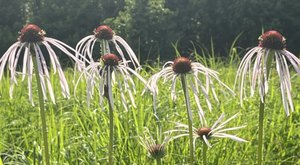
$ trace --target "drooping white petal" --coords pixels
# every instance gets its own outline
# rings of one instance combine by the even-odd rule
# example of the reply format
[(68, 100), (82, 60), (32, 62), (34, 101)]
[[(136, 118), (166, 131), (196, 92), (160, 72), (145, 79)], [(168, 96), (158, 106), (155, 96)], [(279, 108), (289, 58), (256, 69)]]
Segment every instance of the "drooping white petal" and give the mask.
[(140, 65), (138, 60), (135, 54), (131, 48), (124, 39), (116, 35), (114, 35), (113, 40), (114, 44), (115, 43), (117, 50), (120, 54), (121, 55), (123, 54), (121, 50), (120, 52), (121, 49), (118, 49), (118, 45), (117, 42), (119, 42), (125, 49), (129, 56), (135, 67), (136, 68), (138, 68)]
[(34, 107), (33, 95), (32, 90), (32, 80), (33, 70), (33, 66), (32, 55), (30, 54), (28, 55), (27, 56), (27, 64), (28, 80), (28, 88), (29, 96), (29, 100)]
[(202, 138), (208, 147), (211, 148), (212, 147), (205, 135), (203, 135)]
[[(22, 81), (24, 81), (26, 76), (26, 71), (29, 71), (27, 68), (27, 64), (29, 64), (28, 61), (29, 60), (31, 59), (27, 57), (29, 57), (30, 47), (29, 45), (29, 47), (25, 47), (25, 50), (23, 60), (22, 75)], [(29, 72), (27, 73), (30, 74)]]
[(44, 71), (43, 71), (40, 59), (38, 49), (37, 51), (37, 46), (34, 44), (33, 43), (34, 48), (36, 61), (37, 65), (37, 69), (39, 70), (35, 71), (35, 74), (38, 74), (40, 78), (40, 82), (42, 90), (42, 92), (44, 100), (47, 100), (46, 89), (46, 85), (44, 79)]

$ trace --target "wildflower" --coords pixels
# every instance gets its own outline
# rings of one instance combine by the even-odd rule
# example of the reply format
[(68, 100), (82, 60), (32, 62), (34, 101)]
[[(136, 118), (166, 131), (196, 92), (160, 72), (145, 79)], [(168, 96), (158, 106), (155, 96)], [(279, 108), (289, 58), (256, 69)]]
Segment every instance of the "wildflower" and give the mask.
[(289, 61), (299, 75), (300, 75), (300, 60), (294, 55), (286, 49), (286, 39), (277, 31), (273, 30), (266, 32), (259, 37), (259, 46), (255, 47), (248, 51), (242, 60), (239, 66), (237, 73), (236, 79), (236, 83), (239, 82), (240, 97), (241, 105), (246, 94), (245, 84), (247, 83), (246, 78), (248, 76), (250, 77), (249, 81), (250, 85), (250, 95), (252, 98), (258, 85), (261, 102), (264, 102), (264, 97), (268, 91), (268, 83), (271, 67), (274, 60), (275, 62), (276, 68), (280, 81), (280, 85), (282, 100), (285, 112), (287, 116), (294, 111), (294, 108), (292, 98), (292, 88), (290, 78), (290, 74), (288, 64)]
[(120, 55), (122, 59), (122, 61), (126, 61), (125, 55), (122, 50), (122, 46), (126, 51), (126, 53), (127, 53), (135, 68), (138, 68), (140, 65), (138, 60), (135, 54), (131, 48), (124, 39), (114, 33), (112, 29), (109, 26), (105, 25), (101, 25), (94, 30), (94, 35), (90, 35), (85, 37), (80, 41), (78, 43), (76, 46), (76, 50), (80, 53), (84, 55), (84, 57), (88, 57), (91, 62), (93, 62), (94, 61), (92, 55), (93, 50), (96, 42), (100, 42), (101, 52), (102, 50), (102, 55), (111, 53), (111, 49), (109, 45), (109, 43), (113, 43), (117, 51)]
[(17, 84), (17, 66), (19, 59), (23, 57), (22, 78), (22, 82), (25, 78), (27, 74), (28, 78), (28, 83), (29, 99), (33, 105), (32, 86), (32, 77), (34, 65), (33, 62), (34, 58), (36, 59), (38, 68), (37, 73), (40, 76), (42, 91), (45, 100), (47, 99), (47, 95), (46, 91), (48, 90), (51, 99), (54, 104), (55, 100), (53, 89), (50, 80), (50, 76), (44, 55), (41, 47), (42, 45), (47, 49), (45, 49), (49, 55), (52, 66), (54, 73), (58, 72), (63, 97), (69, 98), (69, 88), (57, 56), (54, 50), (50, 45), (52, 45), (59, 49), (74, 60), (78, 62), (75, 57), (70, 51), (76, 52), (75, 50), (66, 44), (58, 40), (49, 37), (45, 37), (46, 32), (36, 25), (32, 24), (26, 24), (23, 28), (19, 33), (18, 41), (11, 46), (0, 59), (0, 78), (1, 80), (4, 70), (5, 66), (7, 65), (10, 71), (10, 96), (12, 99), (14, 84)]
[(139, 136), (139, 141), (142, 146), (148, 151), (149, 157), (151, 157), (157, 160), (160, 159), (161, 159), (166, 155), (165, 150), (165, 145), (169, 142), (170, 138), (171, 137), (165, 137), (165, 138), (162, 143), (160, 143), (155, 140), (154, 139), (150, 133), (149, 129), (147, 128), (145, 128), (144, 135), (143, 137)]
[(117, 55), (113, 54), (106, 54), (101, 57), (100, 62), (93, 62), (86, 68), (84, 73), (87, 73), (87, 101), (89, 105), (94, 92), (94, 86), (99, 87), (99, 93), (100, 103), (102, 106), (103, 96), (108, 97), (111, 105), (114, 105), (114, 101), (112, 97), (112, 88), (113, 84), (117, 84), (117, 86), (120, 92), (121, 97), (121, 101), (125, 109), (128, 110), (127, 101), (126, 103), (125, 93), (128, 93), (131, 102), (134, 107), (136, 106), (134, 100), (134, 95), (136, 92), (136, 87), (133, 79), (132, 74), (136, 76), (140, 80), (146, 84), (146, 81), (134, 70), (127, 66), (127, 63), (131, 61), (122, 61)]
[[(164, 82), (171, 80), (172, 83), (171, 88), (171, 96), (172, 100), (176, 101), (176, 82), (178, 78), (182, 75), (186, 75), (187, 82), (187, 86), (191, 88), (194, 97), (199, 110), (199, 115), (203, 116), (204, 114), (199, 100), (200, 89), (202, 93), (204, 95), (209, 109), (211, 110), (211, 103), (209, 99), (209, 93), (211, 89), (213, 96), (216, 101), (218, 100), (214, 87), (213, 83), (212, 78), (216, 79), (219, 83), (233, 93), (231, 89), (224, 84), (218, 77), (218, 73), (215, 71), (205, 67), (201, 64), (196, 62), (192, 62), (192, 61), (185, 57), (178, 57), (173, 61), (169, 61), (164, 64), (162, 70), (155, 74), (150, 78), (148, 82), (149, 86), (152, 90), (154, 98), (154, 103), (157, 95), (159, 91), (157, 84), (158, 80), (162, 78)], [(204, 75), (206, 79), (206, 83), (203, 83), (199, 76)]]
[[(209, 144), (209, 139), (214, 138), (228, 138), (238, 142), (247, 142), (247, 141), (234, 135), (232, 135), (225, 132), (229, 131), (236, 130), (246, 127), (246, 126), (233, 127), (229, 128), (224, 128), (228, 122), (237, 117), (239, 115), (237, 114), (234, 115), (227, 120), (223, 122), (221, 121), (225, 118), (224, 112), (210, 128), (206, 125), (201, 124), (201, 128), (197, 128), (193, 127), (194, 147), (195, 149), (195, 143), (197, 139), (200, 139), (204, 141), (208, 147), (212, 147), (210, 143)], [(181, 137), (190, 135), (188, 133), (188, 125), (187, 125), (180, 123), (176, 123), (176, 127), (177, 129), (167, 131), (166, 133), (180, 132), (184, 132), (171, 138), (173, 139), (171, 140)]]

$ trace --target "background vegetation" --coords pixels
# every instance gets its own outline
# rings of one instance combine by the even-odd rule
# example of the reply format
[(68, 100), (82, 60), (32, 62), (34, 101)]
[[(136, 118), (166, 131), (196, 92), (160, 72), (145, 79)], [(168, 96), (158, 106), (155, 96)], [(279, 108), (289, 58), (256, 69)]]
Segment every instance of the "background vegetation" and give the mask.
[(142, 61), (147, 60), (154, 60), (159, 56), (163, 59), (170, 59), (174, 53), (172, 44), (176, 43), (179, 50), (182, 54), (187, 56), (192, 52), (194, 43), (196, 49), (200, 50), (211, 46), (211, 41), (213, 41), (216, 54), (226, 57), (231, 44), (238, 34), (242, 33), (242, 37), (238, 40), (237, 45), (241, 48), (248, 48), (256, 45), (258, 36), (261, 34), (262, 28), (267, 30), (272, 29), (276, 29), (282, 33), (287, 39), (288, 49), (294, 53), (299, 55), (300, 49), (298, 45), (300, 36), (300, 1), (296, 0), (211, 0), (63, 0), (12, 0), (8, 1), (4, 0), (0, 0), (0, 56), (6, 51), (9, 45), (15, 41), (18, 35), (17, 33), (27, 21), (39, 25), (47, 32), (48, 36), (59, 39), (74, 47), (79, 40), (85, 36), (91, 34), (94, 28), (101, 24), (108, 24), (114, 29), (116, 33), (126, 39), (134, 49), (140, 57)]

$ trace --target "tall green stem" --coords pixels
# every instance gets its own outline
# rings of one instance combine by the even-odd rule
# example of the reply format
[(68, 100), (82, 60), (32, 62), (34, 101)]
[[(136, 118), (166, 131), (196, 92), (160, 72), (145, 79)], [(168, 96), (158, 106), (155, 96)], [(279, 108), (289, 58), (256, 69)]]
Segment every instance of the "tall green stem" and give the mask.
[[(259, 118), (259, 123), (258, 140), (258, 165), (262, 165), (263, 163), (263, 124), (264, 120), (265, 102), (265, 93), (263, 93), (264, 97), (263, 95), (262, 101), (260, 98)], [(266, 70), (266, 79), (269, 79), (269, 76), (272, 63), (272, 60), (274, 56), (275, 52), (271, 51), (267, 57), (263, 56), (262, 61), (262, 63), (265, 64)], [(265, 79), (263, 78), (261, 80), (263, 85), (264, 83), (265, 85)], [(264, 71), (263, 64), (261, 69), (262, 70), (262, 74), (264, 74), (263, 71)]]
[(156, 164), (158, 165), (162, 165), (162, 160), (163, 159), (159, 158), (157, 159), (156, 160)]
[(258, 165), (262, 165), (263, 163), (263, 125), (264, 117), (265, 101), (265, 97), (263, 97), (263, 100), (264, 101), (260, 100), (259, 117), (259, 123), (258, 140)]
[(203, 140), (203, 147), (202, 160), (203, 164), (202, 162), (203, 165), (207, 165), (207, 145)]
[(109, 104), (109, 143), (108, 147), (109, 161), (109, 165), (113, 165), (114, 164), (113, 159), (113, 143), (114, 137), (113, 139), (114, 125), (114, 118), (113, 120), (114, 114), (113, 115), (114, 109), (113, 105), (114, 106), (112, 102), (112, 95), (111, 97), (112, 92), (112, 88), (110, 83), (111, 77), (110, 69), (108, 69), (107, 76), (107, 91), (108, 97), (107, 97)]
[(186, 81), (186, 77), (183, 73), (180, 78), (181, 78), (181, 81), (184, 93), (186, 105), (188, 121), (189, 136), (189, 140), (190, 144), (189, 143), (190, 155), (190, 164), (193, 165), (194, 163), (194, 156), (193, 139), (193, 135), (192, 120), (190, 102), (188, 90)]
[(44, 99), (41, 84), (40, 76), (38, 70), (37, 57), (32, 52), (33, 56), (33, 63), (36, 77), (38, 93), (39, 102), (40, 110), (40, 114), (42, 122), (42, 132), (43, 140), (45, 159), (46, 165), (50, 165), (50, 159), (48, 145), (47, 129), (46, 120), (45, 110), (44, 103)]

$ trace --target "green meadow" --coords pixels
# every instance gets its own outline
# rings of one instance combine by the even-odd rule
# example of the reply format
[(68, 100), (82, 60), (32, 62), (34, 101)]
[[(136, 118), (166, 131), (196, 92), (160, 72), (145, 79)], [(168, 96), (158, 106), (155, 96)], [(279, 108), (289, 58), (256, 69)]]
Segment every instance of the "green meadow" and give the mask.
[[(93, 97), (91, 104), (88, 108), (86, 101), (86, 83), (84, 79), (80, 80), (76, 91), (74, 87), (81, 73), (74, 75), (73, 69), (67, 67), (64, 71), (72, 94), (70, 99), (64, 99), (60, 93), (60, 87), (57, 74), (50, 74), (56, 97), (56, 105), (49, 101), (45, 102), (48, 139), (51, 164), (61, 165), (66, 164), (74, 165), (79, 164), (107, 164), (108, 158), (109, 129), (108, 104), (105, 98), (103, 108), (99, 104), (99, 98), (97, 94)], [(176, 122), (187, 124), (186, 110), (183, 93), (180, 81), (176, 85), (178, 99), (174, 102), (170, 97), (171, 83), (162, 81), (158, 84), (159, 92), (157, 99), (157, 107), (156, 111), (158, 119), (154, 114), (152, 95), (148, 90), (142, 95), (145, 85), (134, 77), (136, 84), (136, 94), (134, 95), (136, 107), (132, 106), (128, 99), (129, 111), (124, 110), (117, 85), (113, 89), (113, 96), (115, 101), (114, 122), (114, 164), (134, 164), (138, 165), (149, 164), (156, 164), (155, 159), (151, 158), (145, 148), (140, 144), (139, 139), (145, 136), (145, 128), (149, 129), (153, 137), (160, 143), (167, 136), (175, 136), (163, 132), (174, 129)], [(226, 119), (239, 112), (239, 117), (228, 123), (227, 127), (232, 127), (246, 125), (245, 128), (228, 132), (249, 141), (245, 143), (239, 143), (229, 139), (213, 138), (209, 140), (213, 147), (207, 150), (208, 164), (217, 164), (230, 165), (234, 164), (249, 165), (255, 164), (257, 160), (259, 96), (257, 91), (253, 97), (245, 99), (242, 107), (240, 104), (239, 93), (235, 85), (235, 78), (238, 65), (243, 54), (231, 51), (226, 59), (218, 58), (212, 53), (194, 52), (194, 59), (210, 68), (219, 72), (219, 76), (222, 81), (235, 91), (236, 95), (232, 95), (216, 83), (215, 87), (220, 102), (212, 101), (212, 111), (208, 110), (204, 97), (200, 95), (202, 106), (205, 112), (207, 123), (212, 125), (222, 113), (225, 113)], [(14, 89), (13, 98), (9, 97), (10, 80), (8, 71), (0, 82), (0, 165), (42, 164), (42, 129), (38, 103), (36, 82), (33, 78), (33, 93), (36, 106), (32, 106), (28, 100), (27, 80), (21, 81), (21, 74)], [(263, 150), (264, 164), (269, 165), (277, 164), (290, 165), (300, 164), (300, 145), (299, 141), (300, 135), (300, 96), (299, 92), (300, 88), (299, 78), (294, 71), (290, 72), (293, 89), (292, 97), (294, 102), (295, 110), (291, 115), (287, 117), (283, 108), (278, 77), (275, 69), (271, 69), (271, 75), (269, 92), (266, 98), (266, 104), (264, 124), (264, 135)], [(162, 164), (189, 164), (189, 141), (187, 136), (173, 140), (166, 144), (165, 149), (166, 155), (162, 160)], [(150, 64), (144, 64), (140, 73), (146, 80), (152, 75), (160, 70), (165, 61), (158, 60)], [(201, 164), (202, 158), (202, 140), (197, 138), (195, 152), (196, 164)], [(199, 127), (200, 123), (197, 113), (197, 105), (191, 98), (193, 114), (193, 127)]]

